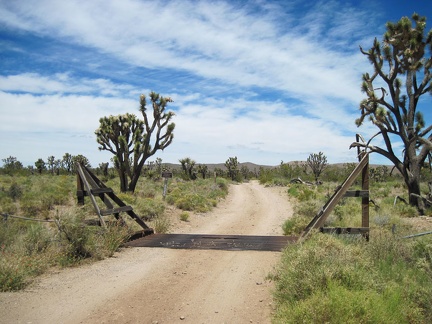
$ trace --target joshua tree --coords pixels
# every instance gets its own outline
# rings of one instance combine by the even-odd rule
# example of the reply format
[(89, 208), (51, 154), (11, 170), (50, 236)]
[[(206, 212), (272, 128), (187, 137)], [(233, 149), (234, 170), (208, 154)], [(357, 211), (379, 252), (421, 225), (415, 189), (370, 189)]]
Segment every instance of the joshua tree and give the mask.
[(191, 180), (195, 180), (196, 178), (195, 169), (194, 169), (196, 162), (188, 157), (180, 160), (179, 161), (180, 163), (187, 179)]
[(228, 176), (234, 181), (237, 177), (239, 172), (238, 163), (237, 157), (230, 157), (225, 163), (225, 167), (227, 168)]
[(198, 167), (198, 173), (200, 173), (201, 174), (203, 179), (205, 179), (208, 172), (208, 167), (207, 165), (199, 164)]
[(49, 156), (47, 159), (48, 168), (52, 175), (53, 174), (54, 174), (55, 167), (56, 165), (56, 161), (54, 156)]
[(306, 163), (311, 169), (313, 173), (315, 178), (315, 182), (318, 182), (319, 177), (324, 169), (327, 165), (327, 159), (325, 155), (321, 152), (317, 153), (319, 154), (314, 153), (309, 155), (307, 159)]
[(65, 169), (67, 173), (71, 173), (73, 164), (73, 156), (71, 154), (67, 153), (65, 153), (62, 160), (62, 165), (64, 169)]
[(16, 171), (24, 169), (23, 168), (23, 166), (21, 162), (16, 159), (18, 158), (11, 156), (7, 157), (9, 158), (2, 159), (4, 172), (5, 171), (8, 174), (12, 174)]
[[(432, 75), (430, 71), (432, 64), (431, 52), (432, 38), (432, 30), (425, 37), (426, 18), (415, 14), (411, 17), (415, 24), (406, 16), (396, 23), (388, 22), (382, 42), (375, 40), (372, 46), (367, 52), (360, 47), (361, 53), (366, 56), (373, 67), (373, 74), (365, 73), (363, 77), (362, 90), (367, 97), (360, 104), (361, 117), (356, 120), (357, 127), (361, 125), (366, 117), (380, 130), (366, 143), (355, 142), (352, 146), (362, 147), (382, 155), (391, 161), (403, 177), (408, 189), (410, 205), (416, 206), (422, 214), (424, 210), (423, 200), (419, 199), (420, 191), (420, 171), (432, 148), (432, 125), (427, 126), (418, 105), (423, 95), (432, 93), (431, 79)], [(371, 145), (371, 139), (380, 134), (384, 142), (382, 147)], [(403, 148), (402, 152), (395, 152), (400, 143)]]
[(108, 171), (109, 163), (107, 162), (105, 163), (99, 163), (99, 168), (103, 176), (108, 176)]
[(151, 114), (147, 115), (146, 98), (143, 94), (140, 97), (140, 111), (143, 116), (143, 120), (139, 120), (136, 116), (132, 114), (104, 117), (100, 119), (100, 126), (95, 132), (100, 150), (106, 150), (114, 154), (114, 165), (118, 172), (120, 177), (120, 190), (123, 192), (127, 191), (134, 192), (143, 167), (147, 159), (155, 154), (158, 150), (162, 150), (169, 146), (173, 140), (175, 124), (170, 122), (175, 113), (166, 111), (166, 107), (169, 102), (173, 102), (171, 98), (162, 96), (152, 91), (150, 95), (152, 110)]
[(46, 165), (43, 159), (39, 158), (35, 163), (35, 166), (37, 170), (41, 175), (42, 171), (46, 169)]
[(80, 155), (72, 156), (72, 160), (73, 164), (72, 163), (73, 172), (76, 172), (76, 164), (81, 164), (89, 168), (91, 167), (90, 163), (88, 159), (88, 158), (83, 155), (79, 154)]

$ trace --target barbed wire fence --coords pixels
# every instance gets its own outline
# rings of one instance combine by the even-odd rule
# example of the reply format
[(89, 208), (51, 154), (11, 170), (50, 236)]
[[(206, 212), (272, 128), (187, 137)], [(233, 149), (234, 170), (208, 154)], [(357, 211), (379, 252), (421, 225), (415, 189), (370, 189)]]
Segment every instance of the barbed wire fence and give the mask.
[(1, 215), (3, 217), (3, 221), (7, 222), (9, 218), (14, 218), (18, 219), (31, 221), (44, 222), (56, 222), (56, 220), (46, 220), (30, 218), (26, 217), (11, 215), (7, 213), (0, 213), (0, 217)]

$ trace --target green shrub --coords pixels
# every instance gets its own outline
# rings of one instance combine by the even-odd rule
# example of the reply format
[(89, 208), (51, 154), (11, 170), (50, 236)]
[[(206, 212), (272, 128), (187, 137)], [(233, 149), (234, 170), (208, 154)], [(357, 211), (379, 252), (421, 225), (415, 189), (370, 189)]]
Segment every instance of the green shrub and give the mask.
[(23, 191), (22, 187), (15, 182), (9, 187), (8, 194), (8, 196), (14, 200), (15, 201), (21, 197), (23, 193)]
[(134, 205), (136, 201), (136, 197), (131, 193), (127, 192), (120, 192), (116, 194), (118, 198), (122, 200), (126, 205)]
[(189, 214), (189, 213), (185, 211), (181, 213), (180, 216), (180, 220), (186, 222), (190, 221), (189, 220), (190, 215)]
[(5, 197), (0, 200), (0, 212), (3, 213), (12, 215), (17, 213), (18, 208), (17, 207), (16, 203), (9, 197)]
[(294, 209), (294, 213), (297, 217), (298, 216), (304, 217), (310, 220), (314, 217), (323, 206), (323, 202), (316, 200), (310, 200), (312, 201), (303, 202), (299, 202), (295, 204)]
[(164, 216), (158, 216), (160, 217), (156, 217), (153, 221), (153, 228), (156, 233), (161, 233), (161, 234), (165, 233), (169, 233), (168, 232), (170, 228), (170, 222), (168, 218)]
[(301, 245), (289, 245), (284, 251), (280, 268), (271, 276), (276, 282), (275, 299), (277, 303), (274, 319), (274, 323), (310, 323), (332, 322), (339, 323), (424, 323), (432, 321), (432, 277), (430, 271), (430, 238), (422, 243), (398, 240), (387, 232), (374, 230), (368, 243), (363, 240), (345, 240), (331, 235), (315, 234)]
[(14, 291), (22, 289), (28, 285), (33, 277), (41, 274), (50, 266), (50, 260), (44, 255), (25, 256), (17, 251), (11, 252), (7, 252), (2, 245), (0, 249), (0, 291)]
[(399, 203), (395, 205), (395, 212), (399, 215), (405, 217), (414, 217), (418, 216), (418, 211), (416, 207), (402, 203)]
[(282, 227), (284, 235), (292, 235), (301, 234), (311, 220), (304, 217), (299, 216), (295, 216), (288, 219), (283, 223)]
[(43, 205), (40, 199), (37, 199), (36, 194), (26, 194), (24, 198), (21, 200), (20, 205), (20, 209), (24, 216), (32, 218), (36, 218), (42, 211), (43, 209)]
[(293, 197), (297, 198), (299, 194), (299, 186), (297, 185), (293, 185), (289, 187), (287, 192), (288, 192), (289, 195)]
[(227, 181), (224, 179), (218, 178), (216, 184), (213, 179), (200, 179), (193, 181), (181, 182), (173, 183), (169, 189), (166, 199), (168, 203), (176, 206), (176, 207), (186, 211), (207, 212), (217, 205), (218, 200), (225, 197), (228, 192), (228, 188)]
[(19, 290), (23, 288), (27, 285), (27, 278), (26, 274), (22, 270), (22, 264), (19, 264), (21, 260), (15, 257), (14, 258), (10, 257), (8, 258), (3, 255), (0, 259), (0, 291), (14, 291)]
[(112, 223), (108, 223), (106, 228), (98, 228), (91, 236), (89, 242), (89, 247), (92, 256), (98, 259), (103, 259), (106, 257), (111, 257), (114, 253), (118, 251), (121, 246), (129, 239), (132, 233), (131, 229), (121, 224), (121, 222), (117, 221)]
[(407, 305), (401, 297), (400, 291), (391, 289), (387, 290), (382, 293), (353, 290), (348, 289), (330, 281), (326, 291), (321, 291), (309, 298), (301, 301), (297, 304), (294, 310), (285, 309), (285, 313), (277, 315), (281, 321), (275, 319), (274, 323), (287, 323), (285, 319), (290, 318), (289, 323), (397, 323), (421, 323), (422, 318), (420, 310), (412, 305)]
[(24, 244), (26, 255), (32, 255), (39, 254), (47, 250), (50, 244), (51, 240), (51, 235), (44, 226), (40, 223), (30, 223), (27, 228), (27, 230), (22, 240)]
[(159, 216), (162, 215), (165, 209), (165, 205), (164, 205), (163, 201), (162, 201), (155, 199), (147, 198), (143, 198), (145, 199), (140, 199), (137, 203), (135, 209), (137, 214), (145, 220), (150, 220)]
[(188, 211), (206, 212), (210, 210), (213, 205), (211, 201), (207, 200), (204, 196), (197, 193), (190, 193), (185, 195), (184, 195), (176, 200), (175, 204), (177, 208)]
[(57, 220), (59, 230), (61, 233), (64, 240), (63, 248), (64, 254), (60, 264), (65, 265), (74, 263), (84, 258), (90, 257), (91, 255), (87, 245), (90, 237), (90, 232), (89, 227), (84, 224), (84, 216), (76, 212), (72, 211), (68, 211), (58, 215)]

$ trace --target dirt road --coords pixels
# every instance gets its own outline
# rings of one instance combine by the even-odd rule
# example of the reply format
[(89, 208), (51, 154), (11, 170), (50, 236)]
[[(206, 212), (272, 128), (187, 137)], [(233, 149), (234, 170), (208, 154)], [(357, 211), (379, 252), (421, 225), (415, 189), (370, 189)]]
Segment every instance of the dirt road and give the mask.
[[(277, 263), (280, 257), (280, 252), (247, 251), (179, 250), (156, 248), (127, 248), (109, 259), (74, 269), (66, 269), (44, 275), (25, 291), (16, 293), (0, 293), (0, 323), (269, 323), (272, 306), (271, 283), (264, 279)], [(182, 233), (241, 234), (274, 235), (282, 234), (281, 225), (292, 213), (286, 194), (280, 188), (265, 188), (255, 182), (231, 186), (229, 196), (211, 212), (206, 214), (191, 215), (189, 222), (180, 222), (177, 215), (172, 215), (175, 220), (171, 232)]]

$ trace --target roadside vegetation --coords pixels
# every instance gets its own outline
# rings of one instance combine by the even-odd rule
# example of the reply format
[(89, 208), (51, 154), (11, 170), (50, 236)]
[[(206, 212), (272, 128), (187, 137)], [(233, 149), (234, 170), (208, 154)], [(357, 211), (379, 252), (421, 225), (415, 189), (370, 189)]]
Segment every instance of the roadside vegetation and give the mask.
[[(45, 170), (40, 174), (33, 172), (29, 169), (19, 168), (13, 172), (0, 167), (0, 291), (9, 291), (20, 290), (29, 284), (33, 278), (54, 267), (68, 267), (96, 261), (112, 256), (136, 232), (143, 229), (124, 213), (125, 226), (116, 221), (113, 216), (106, 216), (107, 228), (95, 225), (98, 219), (89, 198), (85, 197), (85, 204), (81, 206), (77, 205), (76, 194), (76, 176), (62, 170), (58, 173)], [(145, 168), (142, 179), (138, 182), (135, 192), (116, 193), (125, 203), (132, 206), (137, 214), (157, 233), (169, 232), (171, 219), (166, 214), (169, 205), (182, 210), (179, 217), (181, 221), (188, 221), (190, 212), (205, 212), (211, 210), (228, 192), (229, 180), (221, 177), (187, 181), (182, 179), (181, 172), (174, 172), (174, 176), (169, 182), (166, 197), (163, 197), (164, 181), (156, 171), (151, 168)], [(99, 168), (95, 170), (102, 181), (109, 187), (116, 189), (121, 185), (114, 169), (103, 171)]]
[[(370, 242), (355, 236), (335, 236), (316, 233), (303, 243), (288, 246), (282, 255), (281, 263), (269, 277), (275, 281), (274, 297), (276, 304), (273, 322), (279, 323), (327, 322), (338, 323), (355, 321), (360, 323), (389, 322), (423, 323), (432, 321), (432, 236), (403, 239), (405, 235), (430, 230), (428, 216), (419, 217), (417, 208), (404, 203), (407, 191), (404, 181), (397, 173), (390, 175), (390, 168), (385, 166), (370, 167), (370, 223), (371, 227)], [(98, 220), (88, 197), (83, 207), (76, 204), (76, 177), (66, 172), (51, 172), (44, 170), (40, 175), (21, 168), (15, 173), (9, 171), (0, 175), (0, 212), (3, 217), (0, 227), (0, 291), (10, 291), (22, 289), (36, 277), (51, 268), (74, 266), (112, 256), (132, 234), (142, 229), (132, 220), (125, 216), (127, 226), (123, 226), (114, 220), (107, 222), (107, 228), (86, 225), (85, 221)], [(146, 167), (134, 193), (126, 192), (116, 194), (159, 233), (168, 232), (170, 227), (169, 209), (179, 209), (178, 219), (187, 222), (193, 212), (207, 212), (226, 196), (233, 175), (217, 169), (210, 172), (198, 164), (196, 173), (191, 159), (187, 168), (171, 169), (172, 175), (164, 198), (164, 182), (159, 171), (167, 169), (159, 161)], [(284, 186), (288, 197), (294, 205), (294, 216), (282, 224), (285, 235), (299, 235), (340, 184), (353, 169), (356, 164), (326, 165), (320, 172), (319, 177), (307, 163), (282, 163), (276, 168), (262, 168), (253, 172), (238, 167), (237, 177), (246, 180), (257, 176), (261, 184), (268, 186)], [(361, 206), (359, 198), (343, 198), (325, 223), (329, 227), (359, 227), (361, 220)], [(104, 170), (100, 168), (94, 170), (108, 187), (118, 188), (119, 180), (114, 169)], [(423, 180), (431, 179), (431, 171), (424, 169), (422, 175)], [(354, 189), (360, 189), (360, 180), (354, 184)], [(35, 220), (31, 221), (12, 216), (18, 216)]]
[[(398, 173), (390, 175), (390, 168), (384, 166), (370, 167), (370, 223), (371, 229), (369, 242), (357, 235), (332, 235), (315, 232), (304, 243), (290, 245), (284, 250), (280, 264), (269, 278), (275, 282), (274, 300), (276, 305), (273, 319), (274, 323), (431, 323), (432, 316), (432, 234), (411, 238), (403, 238), (408, 235), (432, 230), (431, 209), (426, 210), (426, 216), (419, 217), (417, 208), (404, 203), (402, 199), (407, 200), (407, 189), (403, 179)], [(277, 168), (260, 172), (260, 180), (262, 184), (271, 186), (280, 185), (286, 186), (287, 194), (294, 207), (294, 215), (282, 225), (285, 235), (299, 235), (354, 167), (350, 164), (336, 166), (328, 165), (321, 175), (322, 184), (315, 184), (315, 176), (312, 172), (306, 173), (302, 164), (282, 164)], [(361, 227), (361, 198), (343, 198), (325, 222), (325, 227)], [(431, 178), (430, 171), (423, 169), (422, 177), (425, 181)], [(354, 189), (360, 189), (360, 178), (354, 185)], [(292, 181), (298, 179), (300, 174), (302, 182)], [(426, 183), (423, 192), (427, 192)]]

